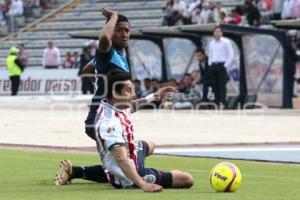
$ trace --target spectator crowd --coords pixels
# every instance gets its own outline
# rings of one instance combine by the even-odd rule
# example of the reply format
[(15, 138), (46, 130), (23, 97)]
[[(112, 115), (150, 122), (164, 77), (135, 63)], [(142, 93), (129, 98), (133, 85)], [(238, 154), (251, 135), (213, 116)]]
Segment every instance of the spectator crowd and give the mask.
[(133, 81), (135, 89), (135, 93), (137, 98), (145, 97), (150, 94), (157, 91), (161, 88), (166, 86), (170, 86), (178, 88), (178, 93), (172, 93), (161, 101), (156, 101), (151, 104), (142, 108), (161, 108), (168, 109), (172, 108), (176, 109), (193, 108), (201, 101), (202, 97), (202, 87), (200, 71), (195, 69), (192, 73), (186, 73), (181, 80), (178, 81), (174, 79), (171, 79), (167, 81), (162, 81), (156, 78), (146, 78), (143, 80), (136, 79)]
[(30, 21), (30, 20), (34, 15), (34, 10), (42, 8), (43, 9), (48, 9), (52, 7), (52, 0), (0, 0), (0, 27), (5, 26), (9, 27), (9, 30), (11, 30), (11, 24), (14, 24), (15, 28), (18, 24), (17, 22), (16, 24), (15, 18), (20, 17), (24, 17), (25, 22), (26, 21)]
[[(228, 41), (220, 35), (210, 46), (209, 54), (207, 57), (203, 49), (196, 52), (199, 63), (199, 70), (196, 70), (191, 73), (185, 73), (180, 81), (174, 79), (164, 82), (152, 77), (142, 80), (134, 79), (135, 91), (137, 97), (144, 97), (156, 91), (160, 88), (169, 85), (173, 86), (179, 89), (179, 93), (173, 94), (164, 99), (159, 102), (154, 102), (154, 107), (173, 108), (191, 108), (197, 106), (202, 101), (208, 102), (218, 100), (217, 104), (225, 104), (226, 93), (222, 95), (222, 91), (226, 91), (225, 87), (228, 81), (226, 75), (226, 71), (231, 66), (227, 62), (232, 60), (232, 55), (222, 55), (226, 46), (227, 52), (231, 52)], [(235, 7), (227, 7), (219, 3), (214, 3), (204, 0), (167, 0), (164, 9), (165, 14), (162, 24), (168, 26), (183, 24), (204, 24), (213, 23), (243, 25), (258, 26), (268, 23), (273, 20), (300, 18), (300, 0), (245, 0), (243, 4)], [(98, 45), (96, 41), (89, 42), (85, 44), (80, 55), (76, 52), (66, 52), (62, 61), (60, 48), (55, 46), (53, 41), (49, 40), (46, 47), (43, 52), (42, 64), (45, 69), (56, 69), (60, 68), (69, 69), (73, 68), (78, 69), (78, 75), (81, 76), (83, 85), (82, 94), (94, 93), (94, 79), (85, 74), (83, 69), (85, 65), (91, 61), (95, 55), (96, 49)], [(10, 16), (21, 16), (30, 17), (34, 8), (40, 7), (44, 9), (52, 7), (52, 0), (0, 0), (0, 26), (4, 26), (9, 23)], [(15, 53), (22, 66), (22, 70), (28, 66), (28, 54), (24, 45), (20, 45)], [(210, 80), (206, 79), (208, 70), (211, 75)], [(218, 85), (218, 87), (209, 87), (206, 85)], [(295, 42), (295, 49), (300, 45)], [(224, 73), (218, 69), (224, 68)], [(209, 70), (207, 68), (214, 69), (216, 70)]]
[(268, 24), (271, 20), (290, 19), (300, 18), (300, 0), (244, 0), (243, 4), (232, 7), (225, 6), (220, 3), (214, 3), (204, 0), (166, 0), (166, 3), (163, 9), (165, 15), (163, 19), (162, 25), (170, 26), (184, 24), (204, 24), (211, 23), (228, 24), (243, 25), (258, 26), (264, 24)]

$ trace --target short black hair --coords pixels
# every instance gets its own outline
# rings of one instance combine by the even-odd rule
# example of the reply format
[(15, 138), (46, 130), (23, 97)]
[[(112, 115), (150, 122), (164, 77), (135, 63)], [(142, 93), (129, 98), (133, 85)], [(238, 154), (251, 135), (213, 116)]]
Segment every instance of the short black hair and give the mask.
[(191, 74), (189, 73), (185, 73), (184, 76), (192, 77), (191, 76)]
[(213, 33), (216, 29), (220, 29), (221, 31), (222, 32), (223, 32), (223, 28), (222, 27), (218, 25), (219, 26), (215, 26), (213, 29)]
[[(122, 22), (126, 22), (130, 24), (130, 23), (127, 17), (123, 15), (118, 14), (118, 18), (117, 23)], [(109, 23), (107, 22), (111, 19), (110, 18), (106, 20), (106, 23)]]
[(134, 81), (133, 79), (133, 83), (136, 83), (141, 84), (141, 81), (139, 79), (135, 79)]
[(107, 90), (108, 88), (107, 98), (112, 98), (114, 93), (113, 91), (115, 91), (115, 93), (120, 94), (122, 89), (124, 85), (125, 84), (119, 83), (117, 82), (120, 82), (130, 80), (131, 80), (130, 75), (127, 73), (121, 70), (113, 69), (114, 70), (110, 70), (107, 74), (108, 86)]
[(206, 55), (205, 50), (202, 48), (200, 47), (196, 49), (196, 53), (200, 52), (205, 55)]
[(127, 17), (123, 15), (118, 15), (118, 18), (117, 23), (120, 22), (128, 22), (129, 24), (129, 21)]
[(150, 81), (154, 82), (158, 82), (160, 81), (156, 78), (154, 78)]
[(152, 80), (150, 78), (146, 78), (145, 77), (144, 82), (150, 82)]

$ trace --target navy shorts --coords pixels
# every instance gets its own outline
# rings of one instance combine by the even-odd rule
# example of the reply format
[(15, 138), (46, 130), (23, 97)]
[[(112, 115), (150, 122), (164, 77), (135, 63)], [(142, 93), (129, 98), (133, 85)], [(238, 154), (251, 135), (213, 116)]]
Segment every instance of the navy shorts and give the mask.
[(149, 148), (148, 144), (144, 141), (140, 141), (142, 140), (136, 142), (137, 157), (138, 163), (138, 174), (142, 177), (143, 177), (146, 182), (150, 183), (154, 183), (162, 186), (165, 188), (171, 188), (172, 184), (172, 174), (169, 172), (163, 172), (153, 168), (145, 168), (144, 163), (145, 165), (145, 159), (149, 152)]
[(85, 133), (91, 138), (96, 141), (96, 138), (94, 124), (95, 120), (98, 107), (98, 104), (93, 103), (90, 105), (90, 109), (87, 117), (85, 121)]

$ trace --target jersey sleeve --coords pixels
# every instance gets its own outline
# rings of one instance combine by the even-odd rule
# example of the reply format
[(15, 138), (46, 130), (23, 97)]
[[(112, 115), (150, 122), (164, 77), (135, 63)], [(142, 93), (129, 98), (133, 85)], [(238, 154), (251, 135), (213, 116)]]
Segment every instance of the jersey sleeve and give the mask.
[(109, 63), (115, 50), (113, 49), (115, 48), (109, 48), (111, 49), (107, 52), (100, 52), (102, 51), (98, 48), (97, 48), (94, 60), (95, 67), (98, 71), (103, 73), (103, 74), (107, 73), (108, 69)]
[(105, 121), (100, 125), (99, 130), (100, 137), (104, 144), (105, 148), (106, 148), (110, 151), (114, 148), (112, 147), (118, 146), (125, 145), (125, 141), (123, 137), (123, 130), (121, 125), (117, 123), (113, 123), (110, 121)]

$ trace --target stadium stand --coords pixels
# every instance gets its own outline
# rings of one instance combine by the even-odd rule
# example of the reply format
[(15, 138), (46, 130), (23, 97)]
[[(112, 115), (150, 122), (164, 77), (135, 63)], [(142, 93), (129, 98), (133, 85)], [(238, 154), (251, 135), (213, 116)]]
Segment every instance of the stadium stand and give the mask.
[[(54, 0), (55, 3), (52, 9), (46, 9), (46, 15), (23, 28), (16, 33), (0, 40), (0, 67), (5, 67), (5, 59), (8, 54), (8, 48), (23, 43), (29, 54), (29, 67), (41, 67), (43, 50), (47, 45), (47, 40), (52, 39), (55, 45), (60, 49), (62, 61), (67, 52), (76, 52), (80, 54), (83, 46), (87, 44), (87, 40), (72, 39), (69, 35), (83, 31), (93, 31), (101, 29), (106, 19), (95, 10), (99, 7), (105, 7), (116, 10), (120, 13), (128, 16), (131, 22), (131, 26), (135, 28), (154, 27), (161, 26), (165, 14), (163, 9), (166, 5), (166, 0), (153, 0), (151, 1), (143, 0), (63, 0)], [(222, 9), (228, 13), (238, 6), (243, 6), (244, 1), (238, 0), (205, 0), (213, 4), (222, 3)], [(187, 8), (193, 0), (185, 0)], [(245, 21), (245, 16), (242, 16), (242, 21)]]
[(69, 36), (69, 33), (75, 33), (81, 30), (99, 30), (105, 22), (105, 18), (96, 11), (96, 8), (100, 7), (105, 7), (116, 10), (121, 14), (128, 16), (131, 22), (131, 27), (151, 27), (160, 26), (163, 14), (162, 9), (165, 1), (159, 0), (150, 1), (144, 0), (121, 0), (106, 0), (102, 1), (96, 0), (84, 0), (82, 1), (72, 0), (62, 5), (57, 9), (45, 17), (26, 27), (12, 37), (12, 36), (2, 39), (0, 49), (0, 67), (5, 67), (5, 61), (9, 47), (18, 45), (19, 44), (24, 44), (29, 54), (29, 67), (41, 67), (43, 50), (47, 45), (47, 40), (52, 39), (55, 45), (61, 50), (62, 61), (67, 52), (76, 52), (80, 54), (83, 46), (86, 44), (87, 40), (73, 39)]
[[(148, 0), (84, 0), (80, 1), (76, 0), (71, 0), (67, 2), (66, 0), (57, 0), (56, 9), (54, 10), (48, 10), (49, 14), (24, 28), (15, 35), (15, 37), (10, 36), (6, 38), (2, 39), (0, 49), (0, 67), (4, 67), (9, 47), (23, 43), (29, 54), (28, 67), (41, 67), (43, 50), (46, 46), (49, 39), (52, 39), (55, 45), (61, 50), (62, 61), (67, 52), (76, 52), (80, 54), (83, 46), (86, 44), (87, 40), (72, 39), (69, 35), (69, 33), (75, 33), (81, 30), (97, 30), (101, 28), (105, 22), (105, 18), (96, 11), (99, 6), (113, 9), (129, 17), (132, 28), (143, 27), (150, 27), (161, 26), (162, 20), (164, 14), (162, 9), (166, 2), (162, 0), (146, 1)], [(237, 0), (223, 0), (224, 5), (230, 6), (237, 4)]]

